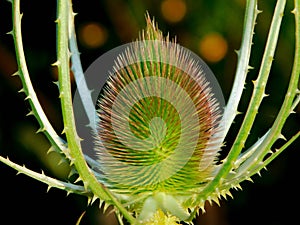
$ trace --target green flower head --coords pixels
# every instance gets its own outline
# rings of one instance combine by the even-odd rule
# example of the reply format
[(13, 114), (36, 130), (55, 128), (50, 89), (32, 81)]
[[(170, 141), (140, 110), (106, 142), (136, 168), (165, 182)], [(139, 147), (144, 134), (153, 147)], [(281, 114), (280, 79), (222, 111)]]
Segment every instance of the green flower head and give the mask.
[[(101, 181), (135, 211), (140, 214), (141, 219), (148, 218), (159, 209), (168, 212), (179, 210), (179, 218), (188, 216), (186, 209), (190, 207), (187, 203), (192, 195), (197, 192), (215, 174), (218, 152), (222, 143), (218, 139), (218, 134), (222, 131), (219, 122), (221, 112), (218, 101), (214, 96), (201, 66), (191, 57), (189, 52), (172, 41), (168, 37), (163, 37), (162, 33), (148, 15), (146, 29), (142, 32), (139, 39), (117, 58), (113, 72), (109, 78), (102, 94), (99, 99), (98, 121), (98, 134), (94, 136), (102, 172)], [(151, 210), (142, 207), (148, 206), (155, 207)], [(178, 216), (178, 212), (173, 215)]]

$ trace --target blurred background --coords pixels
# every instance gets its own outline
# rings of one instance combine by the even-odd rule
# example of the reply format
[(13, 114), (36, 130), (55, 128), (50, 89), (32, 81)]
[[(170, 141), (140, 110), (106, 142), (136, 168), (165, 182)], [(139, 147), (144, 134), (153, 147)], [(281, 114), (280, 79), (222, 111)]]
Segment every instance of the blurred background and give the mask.
[[(99, 56), (113, 48), (136, 39), (140, 30), (145, 27), (145, 11), (154, 16), (165, 36), (168, 32), (172, 38), (176, 36), (179, 43), (199, 55), (209, 66), (214, 73), (220, 84), (226, 100), (228, 99), (236, 67), (237, 57), (234, 51), (240, 47), (245, 7), (245, 0), (234, 0), (230, 1), (216, 0), (209, 1), (195, 0), (74, 0), (74, 9), (78, 14), (76, 18), (76, 29), (83, 68), (85, 69)], [(264, 225), (285, 225), (289, 221), (298, 221), (299, 201), (297, 182), (300, 170), (298, 166), (300, 156), (299, 139), (268, 166), (268, 171), (262, 171), (262, 177), (254, 176), (255, 183), (246, 182), (242, 183), (243, 191), (232, 191), (234, 199), (222, 200), (221, 207), (207, 205), (207, 213), (196, 218), (193, 223), (203, 225)], [(34, 133), (39, 128), (35, 118), (25, 116), (30, 110), (28, 102), (24, 101), (24, 95), (17, 92), (21, 87), (19, 78), (9, 76), (17, 70), (12, 37), (5, 34), (12, 29), (11, 14), (11, 5), (6, 1), (0, 0), (0, 97), (2, 104), (0, 111), (0, 156), (8, 156), (11, 160), (36, 171), (43, 171), (50, 176), (65, 179), (69, 171), (68, 165), (64, 163), (59, 164), (60, 156), (54, 153), (47, 155), (49, 144), (43, 135)], [(117, 225), (113, 214), (103, 216), (97, 205), (87, 206), (86, 198), (72, 194), (67, 197), (64, 191), (52, 189), (47, 193), (47, 186), (24, 175), (16, 175), (16, 171), (0, 163), (0, 224), (42, 224), (75, 225), (82, 212), (87, 211), (80, 224), (89, 225)], [(52, 83), (57, 79), (57, 70), (50, 65), (56, 61), (56, 30), (54, 21), (56, 17), (56, 1), (27, 0), (21, 2), (24, 47), (31, 78), (44, 110), (58, 133), (63, 130), (57, 86)], [(274, 120), (284, 96), (292, 66), (294, 50), (294, 18), (290, 12), (293, 8), (293, 1), (289, 0), (286, 9), (278, 45), (267, 90), (270, 95), (264, 101), (246, 146), (249, 146), (267, 131)], [(259, 9), (265, 11), (258, 16), (250, 65), (254, 67), (250, 72), (239, 111), (245, 112), (252, 89), (251, 80), (256, 79), (271, 19), (276, 0), (259, 1)], [(300, 126), (300, 106), (287, 122), (284, 132), (289, 139)], [(221, 154), (225, 155), (233, 141), (241, 122), (243, 115), (238, 116), (226, 140), (226, 146)]]

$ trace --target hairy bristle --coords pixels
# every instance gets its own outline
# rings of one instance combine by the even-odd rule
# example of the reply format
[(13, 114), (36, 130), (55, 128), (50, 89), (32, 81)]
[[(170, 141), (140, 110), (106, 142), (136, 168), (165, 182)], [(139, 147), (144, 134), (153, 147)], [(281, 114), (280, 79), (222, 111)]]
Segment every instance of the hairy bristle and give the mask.
[(103, 174), (103, 182), (113, 189), (120, 192), (138, 192), (159, 190), (172, 191), (184, 191), (195, 188), (211, 178), (211, 174), (215, 166), (215, 160), (220, 147), (215, 140), (219, 131), (218, 124), (220, 115), (218, 101), (216, 100), (201, 68), (188, 52), (174, 42), (170, 42), (168, 37), (164, 38), (162, 33), (147, 16), (147, 28), (141, 34), (139, 39), (135, 42), (122, 54), (117, 58), (114, 68), (103, 93), (99, 100), (99, 116), (98, 133), (95, 138), (96, 145)]

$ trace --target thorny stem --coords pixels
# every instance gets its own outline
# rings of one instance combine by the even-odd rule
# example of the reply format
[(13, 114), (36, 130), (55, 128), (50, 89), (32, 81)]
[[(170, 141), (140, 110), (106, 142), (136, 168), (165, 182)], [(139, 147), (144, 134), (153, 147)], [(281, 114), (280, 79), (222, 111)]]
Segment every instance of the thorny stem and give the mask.
[(84, 109), (89, 121), (89, 125), (96, 133), (96, 124), (95, 120), (96, 116), (96, 112), (91, 95), (91, 91), (88, 87), (85, 79), (82, 67), (77, 44), (74, 23), (74, 18), (75, 14), (72, 9), (72, 2), (73, 1), (69, 0), (69, 17), (70, 15), (69, 24), (69, 43), (71, 54), (72, 70), (74, 74), (75, 80), (77, 86), (77, 90), (79, 94)]
[[(282, 146), (278, 149), (269, 157), (264, 161), (260, 164), (255, 166), (252, 170), (247, 172), (247, 177), (250, 177), (256, 174), (260, 174), (260, 171), (268, 165), (272, 161), (281, 153), (295, 141), (300, 135), (300, 131), (297, 133)], [(245, 180), (245, 175), (243, 174), (238, 176), (237, 176), (232, 179), (229, 179), (223, 184), (221, 189), (220, 190), (220, 191), (225, 190), (227, 190), (233, 187), (236, 189), (241, 187), (238, 185), (243, 181)], [(251, 179), (248, 180), (252, 181)]]
[[(83, 158), (82, 153), (80, 147), (80, 139), (77, 134), (74, 119), (73, 113), (70, 80), (69, 59), (68, 36), (68, 1), (58, 1), (58, 8), (57, 31), (57, 52), (58, 60), (56, 64), (58, 67), (59, 81), (60, 95), (64, 125), (64, 131), (63, 131), (66, 135), (71, 156), (74, 164), (84, 182), (87, 187), (95, 187), (95, 180), (91, 174), (87, 165)], [(108, 196), (103, 192), (98, 190), (99, 189), (97, 186), (97, 191), (99, 196), (103, 199), (108, 200)], [(99, 184), (96, 180), (96, 185), (99, 186)], [(93, 179), (87, 179), (91, 177)]]
[(277, 42), (284, 9), (287, 0), (279, 0), (276, 5), (274, 14), (270, 28), (269, 34), (264, 53), (261, 66), (257, 80), (253, 82), (254, 84), (254, 89), (253, 94), (251, 99), (244, 119), (236, 139), (229, 153), (221, 167), (218, 173), (215, 177), (204, 189), (202, 193), (199, 197), (201, 199), (206, 199), (209, 195), (215, 191), (216, 187), (220, 185), (224, 180), (233, 167), (235, 161), (244, 147), (245, 142), (251, 129), (257, 113), (260, 104), (265, 94), (264, 92), (270, 70), (272, 63), (275, 50)]
[[(13, 75), (19, 75), (20, 79), (21, 79), (23, 88), (19, 91), (25, 93), (27, 97), (25, 99), (29, 101), (32, 111), (27, 115), (34, 115), (39, 123), (40, 127), (39, 132), (43, 132), (51, 143), (53, 149), (59, 153), (63, 153), (70, 160), (71, 160), (69, 152), (67, 145), (62, 138), (59, 137), (53, 128), (42, 108), (34, 90), (29, 74), (24, 53), (22, 37), (21, 28), (21, 21), (22, 15), (20, 12), (20, 0), (12, 1), (13, 28), (11, 32), (9, 32), (13, 37), (15, 45), (16, 58), (17, 60), (19, 70)], [(30, 170), (20, 166), (2, 157), (1, 156), (1, 161), (22, 173), (23, 173), (40, 181), (49, 185), (49, 187), (54, 187), (67, 190), (70, 193), (73, 186), (73, 192), (79, 194), (77, 190), (79, 186), (70, 184), (68, 190), (63, 187), (63, 185), (57, 185), (58, 181), (50, 177), (32, 171), (33, 175), (29, 173)]]
[(23, 46), (21, 30), (21, 21), (22, 15), (20, 12), (20, 0), (12, 1), (13, 29), (10, 33), (13, 36), (17, 61), (19, 70), (13, 75), (19, 75), (20, 79), (21, 79), (23, 88), (19, 91), (25, 93), (27, 97), (24, 99), (28, 100), (32, 110), (28, 115), (34, 115), (36, 118), (40, 126), (39, 132), (43, 132), (50, 142), (56, 151), (63, 152), (67, 158), (70, 158), (69, 153), (64, 143), (60, 137), (56, 133), (44, 112), (37, 97), (32, 84), (27, 67), (26, 61), (24, 53)]
[(244, 163), (246, 166), (242, 165), (239, 170), (251, 171), (254, 166), (255, 162), (261, 162), (265, 156), (270, 150), (273, 145), (277, 139), (285, 137), (281, 133), (283, 127), (288, 117), (293, 111), (295, 107), (299, 102), (299, 95), (297, 99), (295, 98), (299, 92), (298, 87), (299, 83), (300, 69), (300, 27), (299, 22), (300, 24), (299, 12), (300, 8), (298, 0), (295, 0), (295, 7), (293, 11), (295, 15), (295, 48), (294, 61), (293, 68), (289, 84), (288, 89), (286, 93), (285, 98), (282, 104), (279, 112), (270, 130), (267, 135), (257, 149), (253, 155)]
[(242, 40), (241, 47), (239, 51), (237, 51), (238, 59), (237, 68), (233, 85), (227, 105), (225, 108), (221, 123), (223, 127), (223, 134), (222, 140), (223, 142), (235, 117), (238, 112), (237, 110), (244, 87), (245, 82), (246, 78), (249, 68), (249, 62), (252, 44), (252, 39), (253, 39), (255, 23), (257, 16), (260, 12), (257, 8), (257, 0), (248, 0), (247, 3), (244, 22), (244, 28)]
[[(69, 1), (69, 43), (71, 54), (71, 60), (72, 66), (71, 68), (74, 75), (77, 88), (81, 101), (84, 106), (85, 107), (83, 107), (87, 116), (88, 116), (89, 122), (88, 126), (92, 128), (94, 130), (96, 129), (95, 124), (95, 120), (96, 112), (91, 95), (92, 91), (88, 88), (84, 75), (83, 69), (81, 64), (80, 55), (77, 44), (75, 29), (74, 24), (74, 18), (76, 14), (73, 12), (72, 5), (72, 1), (70, 0)], [(99, 166), (98, 162), (87, 155), (85, 155), (85, 159), (87, 162), (91, 167), (91, 168)], [(96, 171), (92, 172), (96, 173)]]
[(0, 155), (0, 161), (14, 169), (18, 171), (18, 175), (22, 173), (26, 175), (44, 183), (48, 185), (48, 190), (51, 188), (56, 188), (61, 189), (67, 191), (67, 193), (74, 193), (82, 195), (91, 196), (92, 194), (93, 193), (87, 191), (83, 186), (79, 185), (77, 185), (55, 179), (45, 175), (42, 171), (42, 173), (38, 173), (33, 171), (29, 169), (24, 166), (21, 166), (17, 164), (12, 162), (7, 158), (1, 157)]
[(109, 202), (112, 202), (130, 223), (132, 223), (136, 220), (127, 211), (116, 199), (103, 185), (99, 183), (95, 176), (90, 169), (87, 164), (82, 153), (80, 143), (80, 139), (77, 134), (76, 129), (74, 118), (72, 102), (70, 79), (69, 58), (69, 54), (68, 41), (69, 21), (70, 17), (69, 2), (64, 0), (59, 0), (57, 12), (58, 12), (57, 27), (57, 52), (58, 60), (57, 62), (59, 78), (60, 96), (61, 101), (62, 111), (64, 126), (64, 131), (66, 135), (71, 157), (73, 158), (73, 162), (86, 188), (90, 188), (93, 193), (102, 200)]

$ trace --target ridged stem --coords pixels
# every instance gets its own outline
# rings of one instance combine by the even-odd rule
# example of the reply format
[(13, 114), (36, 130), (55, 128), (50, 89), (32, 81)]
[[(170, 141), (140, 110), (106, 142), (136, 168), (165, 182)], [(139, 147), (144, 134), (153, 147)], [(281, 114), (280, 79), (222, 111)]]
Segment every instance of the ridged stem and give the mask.
[(233, 121), (239, 110), (237, 110), (244, 88), (246, 77), (249, 70), (249, 62), (252, 44), (252, 41), (254, 33), (254, 29), (256, 22), (257, 15), (261, 12), (257, 8), (257, 0), (248, 0), (247, 3), (244, 22), (244, 27), (241, 45), (240, 50), (237, 51), (238, 59), (237, 65), (237, 69), (235, 74), (235, 78), (227, 105), (225, 108), (221, 123), (223, 132), (223, 138), (222, 136), (223, 142), (228, 132)]
[[(96, 129), (95, 124), (95, 115), (96, 113), (95, 108), (91, 95), (91, 91), (88, 87), (85, 78), (82, 66), (81, 64), (80, 55), (77, 44), (75, 29), (74, 25), (75, 21), (74, 22), (75, 13), (73, 12), (72, 5), (72, 1), (70, 1), (69, 4), (69, 11), (70, 9), (69, 16), (70, 16), (69, 23), (69, 43), (71, 54), (71, 62), (72, 66), (71, 68), (74, 75), (75, 81), (77, 86), (77, 90), (78, 92), (86, 114), (89, 120), (89, 122), (88, 126), (92, 128), (92, 129)], [(97, 161), (86, 155), (85, 154), (85, 159), (92, 169), (99, 166), (99, 164)]]
[(108, 200), (110, 198), (100, 189), (100, 185), (91, 173), (83, 157), (81, 150), (80, 143), (80, 139), (77, 134), (74, 120), (72, 100), (71, 92), (70, 77), (69, 63), (68, 32), (68, 19), (69, 21), (68, 12), (68, 2), (63, 0), (59, 0), (58, 3), (57, 36), (57, 55), (58, 59), (56, 64), (58, 68), (59, 80), (60, 96), (62, 111), (64, 126), (64, 133), (66, 134), (68, 145), (72, 159), (75, 166), (84, 182), (87, 187), (98, 187), (92, 191), (98, 193), (99, 197), (104, 200)]
[(299, 1), (295, 0), (295, 7), (293, 11), (295, 15), (295, 50), (293, 67), (292, 72), (287, 91), (279, 112), (270, 130), (267, 135), (257, 149), (245, 163), (240, 167), (238, 171), (252, 171), (256, 167), (255, 163), (260, 162), (264, 159), (265, 155), (269, 152), (276, 140), (284, 137), (281, 133), (283, 127), (288, 117), (293, 111), (296, 106), (299, 102), (299, 97), (295, 99), (298, 94), (299, 96), (299, 91), (298, 86), (299, 86), (300, 66), (300, 30), (299, 26), (300, 21), (299, 16)]
[(70, 78), (70, 72), (69, 63), (70, 55), (68, 46), (69, 34), (69, 20), (70, 18), (69, 1), (62, 0), (58, 0), (58, 6), (57, 13), (58, 11), (57, 28), (57, 55), (58, 59), (56, 63), (58, 67), (59, 81), (61, 103), (64, 126), (64, 131), (66, 135), (68, 144), (73, 162), (86, 188), (88, 188), (98, 197), (102, 200), (113, 203), (129, 222), (133, 223), (135, 220), (119, 202), (115, 198), (103, 185), (99, 183), (95, 176), (90, 169), (85, 161), (84, 156), (81, 150), (80, 139), (78, 136), (75, 125), (72, 101)]
[(298, 90), (300, 71), (300, 46), (299, 15), (299, 0), (295, 0), (295, 11), (294, 9), (295, 17), (295, 24), (296, 28), (295, 35), (295, 48), (294, 63), (292, 72), (287, 92), (286, 93), (284, 101), (274, 123), (273, 124), (269, 134), (269, 137), (265, 139), (259, 148), (264, 149), (258, 158), (259, 161), (262, 160), (267, 151), (268, 151), (277, 139), (281, 137), (281, 131), (284, 125), (287, 118), (293, 111), (293, 104), (296, 96), (299, 90)]
[(71, 0), (70, 0), (69, 7), (69, 17), (70, 15), (69, 24), (69, 43), (71, 54), (72, 69), (75, 79), (76, 84), (78, 88), (77, 89), (78, 92), (85, 112), (88, 118), (89, 122), (89, 127), (91, 127), (96, 133), (96, 127), (95, 118), (96, 112), (91, 95), (91, 90), (88, 89), (81, 63), (80, 56), (78, 48), (76, 39), (76, 35), (74, 25), (74, 17), (75, 15), (72, 8), (72, 4)]
[(19, 91), (25, 93), (27, 97), (25, 98), (29, 103), (32, 110), (28, 115), (34, 115), (36, 118), (40, 126), (39, 132), (43, 132), (50, 142), (52, 146), (54, 146), (55, 150), (59, 152), (59, 153), (63, 152), (67, 158), (70, 158), (68, 150), (65, 145), (62, 139), (56, 133), (44, 112), (41, 106), (33, 87), (29, 74), (24, 53), (21, 29), (21, 22), (22, 14), (20, 14), (20, 0), (11, 1), (12, 5), (13, 25), (13, 30), (9, 33), (13, 36), (16, 55), (19, 70), (13, 75), (19, 75), (20, 79), (21, 79), (23, 88)]
[(244, 119), (240, 129), (232, 147), (229, 153), (216, 176), (204, 189), (200, 196), (197, 198), (202, 199), (207, 199), (208, 196), (215, 191), (217, 187), (221, 185), (225, 178), (228, 174), (234, 167), (234, 163), (238, 157), (241, 151), (244, 147), (246, 140), (249, 134), (258, 111), (258, 109), (262, 101), (265, 96), (265, 89), (268, 78), (270, 71), (276, 47), (283, 14), (284, 8), (285, 8), (286, 0), (279, 0), (276, 5), (265, 49), (260, 70), (258, 76), (257, 80), (253, 82), (254, 84), (254, 88), (252, 96)]
[(56, 188), (64, 190), (68, 193), (74, 193), (88, 196), (92, 195), (92, 193), (87, 191), (83, 186), (73, 184), (61, 181), (50, 177), (46, 175), (42, 172), (43, 173), (38, 173), (33, 171), (29, 169), (24, 166), (21, 166), (11, 161), (7, 158), (0, 156), (0, 161), (5, 164), (14, 169), (18, 171), (18, 174), (24, 174), (32, 178), (48, 185), (48, 190), (51, 188)]

